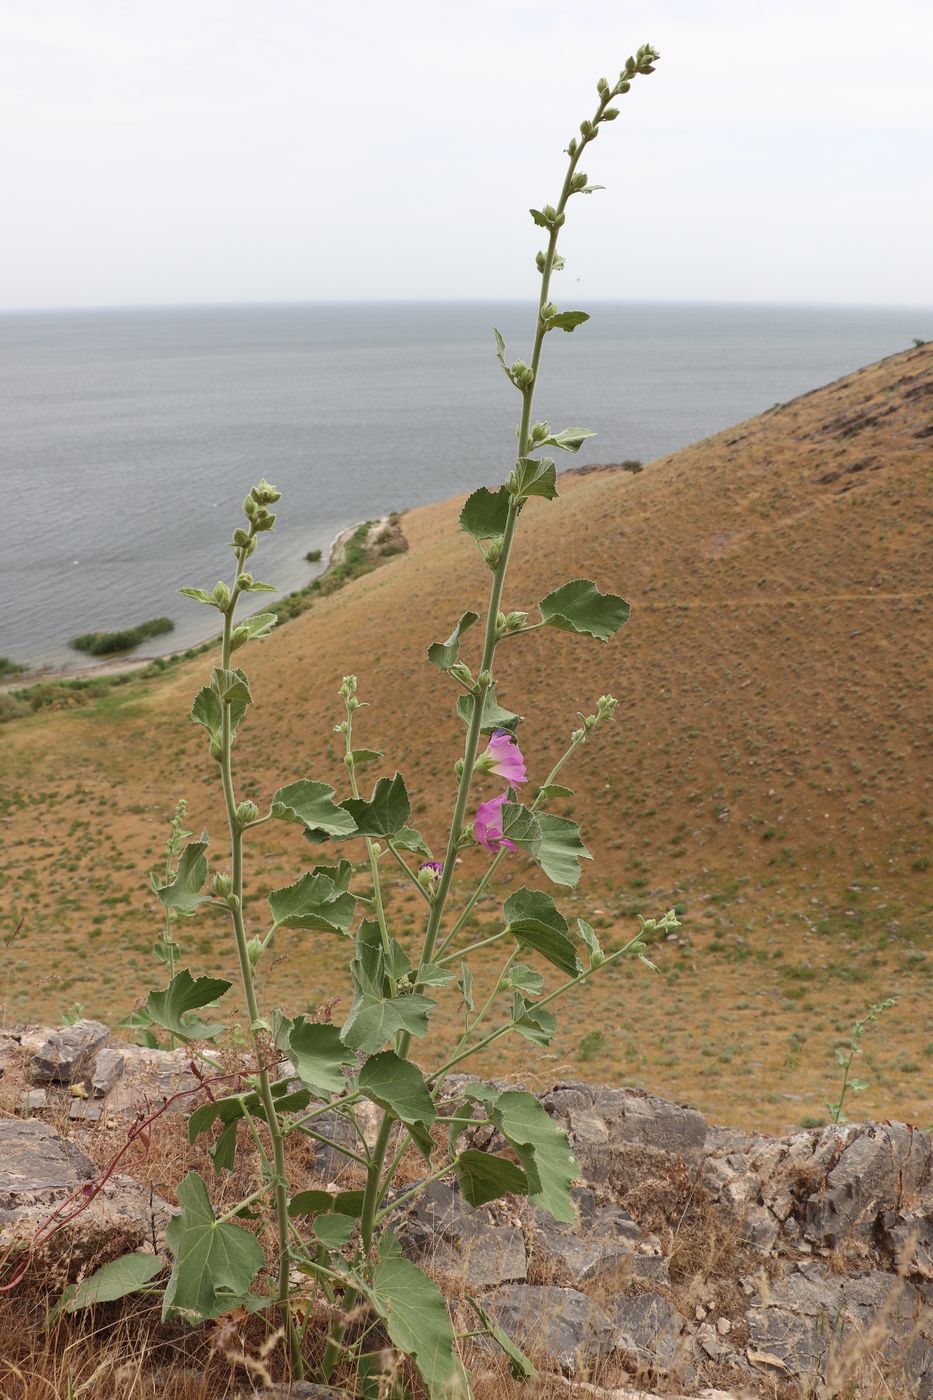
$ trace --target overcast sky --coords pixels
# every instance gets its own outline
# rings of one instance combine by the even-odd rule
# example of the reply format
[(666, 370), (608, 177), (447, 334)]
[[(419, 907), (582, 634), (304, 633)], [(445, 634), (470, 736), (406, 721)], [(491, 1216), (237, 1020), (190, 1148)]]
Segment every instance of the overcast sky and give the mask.
[(442, 0), (0, 0), (0, 191), (0, 308), (335, 299), (521, 298), (533, 294), (533, 255), (541, 240), (526, 209), (556, 199), (564, 171), (563, 145), (595, 104), (595, 79), (615, 79), (626, 55), (647, 40), (661, 50), (662, 62), (621, 101), (623, 116), (591, 147), (586, 172), (608, 191), (575, 201), (562, 244), (569, 263), (562, 285), (590, 298), (932, 303), (933, 4), (923, 0)]

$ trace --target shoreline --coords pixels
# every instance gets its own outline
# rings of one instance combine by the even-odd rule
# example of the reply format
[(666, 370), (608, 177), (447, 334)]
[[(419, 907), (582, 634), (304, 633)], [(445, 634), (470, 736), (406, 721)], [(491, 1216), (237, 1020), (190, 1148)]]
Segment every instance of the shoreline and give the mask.
[[(47, 665), (30, 668), (0, 684), (0, 693), (25, 689), (37, 684), (98, 679), (145, 669), (160, 660), (178, 660), (188, 652), (208, 645), (216, 639), (214, 634), (178, 649), (153, 654), (134, 652), (132, 656), (122, 655), (83, 666), (79, 662), (73, 667)], [(328, 549), (326, 561), (322, 569), (311, 577), (301, 589), (283, 592), (277, 601), (283, 600), (324, 578), (340, 563), (348, 543), (365, 522), (361, 520), (344, 527), (334, 537)], [(371, 534), (390, 524), (390, 516), (385, 516), (371, 522)], [(261, 604), (255, 611), (263, 610)]]

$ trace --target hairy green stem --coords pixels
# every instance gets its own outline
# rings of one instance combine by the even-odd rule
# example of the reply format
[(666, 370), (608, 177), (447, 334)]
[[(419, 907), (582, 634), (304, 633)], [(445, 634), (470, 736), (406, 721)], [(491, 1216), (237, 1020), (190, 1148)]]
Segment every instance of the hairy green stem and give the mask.
[[(276, 1295), (288, 1339), (290, 1356), (294, 1373), (299, 1380), (303, 1374), (300, 1344), (288, 1303), (290, 1258), (288, 1204), (284, 1140), (271, 1087), (270, 1075), (263, 1064), (263, 1048), (259, 1038), (260, 1016), (253, 969), (249, 955), (243, 912), (243, 849), (242, 830), (237, 815), (232, 770), (232, 727), (230, 705), (223, 702), (220, 767), (231, 844), (232, 922), (242, 983), (250, 1022), (250, 1031), (258, 1072), (258, 1087), (272, 1144), (272, 1162), (278, 1256), (278, 1274)], [(233, 620), (239, 589), (235, 582), (229, 604), (225, 611), (222, 648), (222, 668), (229, 669), (231, 664)], [(237, 576), (243, 568), (246, 558), (245, 549), (237, 553)]]

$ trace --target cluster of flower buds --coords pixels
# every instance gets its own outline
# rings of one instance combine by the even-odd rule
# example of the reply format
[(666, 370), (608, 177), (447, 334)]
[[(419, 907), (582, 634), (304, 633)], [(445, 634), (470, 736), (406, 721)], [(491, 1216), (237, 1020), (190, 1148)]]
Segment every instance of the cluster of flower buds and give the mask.
[(497, 615), (496, 630), (497, 638), (523, 630), (528, 616), (527, 612), (513, 611), (506, 613), (499, 611)]
[(534, 370), (523, 361), (519, 359), (513, 362), (509, 368), (508, 373), (514, 384), (519, 388), (527, 388), (534, 382)]
[(613, 696), (608, 694), (600, 697), (597, 703), (597, 713), (585, 716), (581, 715), (582, 726), (573, 732), (571, 736), (573, 742), (583, 742), (587, 736), (599, 723), (612, 717), (618, 702)]

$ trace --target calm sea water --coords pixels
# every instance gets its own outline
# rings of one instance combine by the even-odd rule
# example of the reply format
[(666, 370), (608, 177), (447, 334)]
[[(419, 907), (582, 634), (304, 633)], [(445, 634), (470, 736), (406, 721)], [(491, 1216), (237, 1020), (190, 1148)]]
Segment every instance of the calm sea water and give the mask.
[[(318, 572), (303, 560), (308, 549), (327, 549), (338, 530), (356, 521), (502, 480), (509, 469), (518, 398), (494, 361), (491, 325), (503, 329), (511, 357), (528, 356), (533, 313), (526, 304), (405, 303), (154, 309), (0, 315), (0, 483), (6, 520), (0, 562), (0, 653), (22, 662), (82, 665), (66, 641), (81, 630), (118, 628), (160, 614), (174, 618), (177, 631), (146, 646), (147, 655), (191, 644), (211, 634), (211, 616), (176, 594), (180, 584), (211, 585), (230, 568), (226, 544), (248, 485), (263, 474), (282, 490), (281, 526), (263, 551), (262, 575), (290, 591)], [(610, 303), (590, 307), (594, 319), (571, 337), (554, 333), (546, 348), (536, 408), (554, 426), (585, 426), (600, 434), (573, 462), (652, 459), (909, 345), (913, 336), (933, 337), (933, 313), (910, 309), (841, 308)]]

